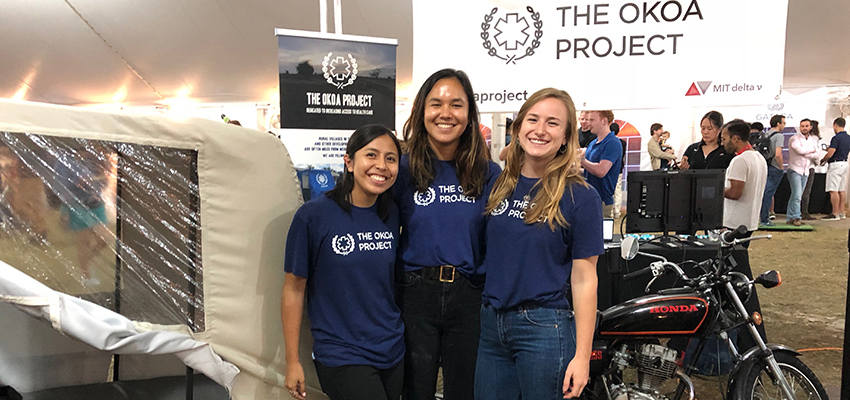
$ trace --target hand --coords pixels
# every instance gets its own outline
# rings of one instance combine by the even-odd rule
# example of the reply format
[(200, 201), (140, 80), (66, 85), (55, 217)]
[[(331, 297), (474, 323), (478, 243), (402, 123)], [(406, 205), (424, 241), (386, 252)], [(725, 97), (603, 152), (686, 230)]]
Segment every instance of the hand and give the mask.
[(664, 151), (669, 154), (675, 154), (675, 153), (674, 149), (670, 148), (668, 148), (668, 149)]
[(569, 364), (565, 374), (563, 386), (562, 390), (564, 394), (564, 398), (578, 398), (589, 381), (589, 360), (581, 360), (574, 358)]
[(302, 366), (299, 362), (288, 364), (285, 379), (284, 386), (289, 390), (290, 396), (298, 400), (304, 400), (306, 397), (306, 390), (305, 377)]
[(683, 170), (685, 170), (689, 169), (688, 158), (689, 157), (684, 156), (681, 161), (679, 165), (679, 168)]

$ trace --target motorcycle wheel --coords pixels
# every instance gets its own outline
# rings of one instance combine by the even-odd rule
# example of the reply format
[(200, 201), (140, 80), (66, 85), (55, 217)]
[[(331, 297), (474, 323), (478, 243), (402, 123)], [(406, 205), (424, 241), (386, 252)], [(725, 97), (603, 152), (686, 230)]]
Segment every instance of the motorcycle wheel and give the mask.
[[(774, 356), (780, 368), (794, 393), (797, 400), (812, 399), (827, 400), (828, 397), (821, 383), (810, 369), (792, 353), (776, 351)], [(751, 369), (735, 391), (735, 399), (740, 400), (785, 399), (784, 395), (780, 386), (774, 382), (768, 369), (766, 361), (762, 360)]]

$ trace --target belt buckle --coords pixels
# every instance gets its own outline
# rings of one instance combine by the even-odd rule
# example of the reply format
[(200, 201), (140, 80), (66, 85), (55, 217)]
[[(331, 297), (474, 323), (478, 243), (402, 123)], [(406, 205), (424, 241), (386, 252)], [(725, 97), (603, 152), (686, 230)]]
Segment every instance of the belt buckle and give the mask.
[(440, 265), (439, 281), (449, 283), (453, 282), (455, 278), (455, 267), (451, 265)]

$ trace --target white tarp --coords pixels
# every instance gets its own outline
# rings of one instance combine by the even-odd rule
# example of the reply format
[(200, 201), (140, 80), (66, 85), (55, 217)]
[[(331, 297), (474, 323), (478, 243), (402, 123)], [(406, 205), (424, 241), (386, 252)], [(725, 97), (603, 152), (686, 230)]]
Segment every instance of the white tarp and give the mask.
[(779, 93), (782, 84), (787, 6), (787, 0), (701, 0), (682, 0), (635, 2), (554, 2), (546, 0), (517, 1), (511, 0), (413, 0), (414, 38), (413, 87), (418, 87), (432, 72), (447, 67), (462, 69), (470, 75), (481, 112), (516, 112), (528, 95), (541, 88), (551, 86), (567, 90), (580, 109), (636, 109), (699, 106), (761, 104)]
[(112, 311), (87, 301), (55, 291), (0, 260), (0, 301), (8, 302), (33, 317), (47, 320), (58, 331), (98, 349), (116, 354), (174, 354), (188, 366), (206, 375), (231, 392), (234, 378), (240, 370), (232, 364), (224, 361), (212, 350), (209, 344), (194, 340), (189, 334), (154, 330), (140, 332), (132, 321)]
[[(63, 306), (80, 310), (83, 315), (105, 317), (123, 332), (117, 343), (100, 342), (111, 350), (124, 351), (120, 338), (134, 336), (133, 329), (144, 337), (151, 335), (141, 326), (148, 322), (166, 324), (169, 331), (195, 323), (199, 329), (191, 335), (241, 371), (233, 380), (233, 399), (275, 399), (289, 396), (283, 385), (286, 370), (280, 315), (284, 250), (290, 220), (302, 201), (294, 168), (282, 142), (270, 134), (213, 121), (105, 112), (43, 104), (0, 101), (0, 160), (16, 162), (24, 174), (13, 179), (36, 184), (34, 191), (21, 184), (19, 194), (32, 194), (31, 203), (44, 202), (44, 186), (39, 179), (48, 176), (53, 163), (39, 154), (66, 154), (60, 145), (73, 144), (73, 151), (100, 141), (123, 151), (121, 164), (137, 160), (139, 168), (122, 167), (122, 171), (135, 174), (139, 169), (149, 173), (123, 177), (122, 214), (134, 220), (125, 220), (120, 236), (113, 232), (101, 237), (122, 239), (122, 315), (132, 315), (133, 324), (59, 295)], [(30, 260), (77, 260), (73, 234), (49, 218), (45, 236), (39, 230), (26, 201), (0, 204), (0, 220), (12, 222), (11, 231), (0, 232), (0, 244), (4, 261), (10, 256), (5, 249), (18, 249), (13, 267), (53, 289), (110, 302), (115, 266), (93, 271), (102, 284), (80, 286), (85, 277), (79, 268), (60, 267), (58, 263), (46, 270)], [(96, 367), (84, 362), (92, 356), (83, 349), (32, 342), (41, 336), (22, 331), (28, 320), (22, 313), (20, 319), (3, 320), (16, 335), (0, 334), (0, 382), (13, 387), (27, 385), (34, 390), (107, 381), (107, 370), (99, 356)], [(193, 186), (187, 181), (174, 188), (162, 186), (187, 178), (181, 174), (168, 181), (171, 166), (157, 163), (169, 159), (183, 160), (184, 154), (197, 154), (197, 205), (194, 212), (164, 219), (172, 225), (159, 224), (171, 204), (185, 205), (188, 200), (174, 197), (170, 191)], [(121, 379), (128, 380), (164, 375), (156, 370), (135, 371), (122, 365)], [(314, 370), (304, 362), (311, 397), (322, 398)], [(301, 359), (310, 360), (309, 324), (304, 324)], [(187, 266), (197, 264), (198, 281), (187, 287)], [(62, 329), (70, 333), (69, 324), (78, 324), (59, 312)], [(105, 324), (96, 318), (82, 321), (79, 329)], [(46, 215), (56, 219), (61, 211), (41, 205)], [(199, 244), (186, 233), (196, 222), (200, 224), (195, 235)], [(99, 256), (108, 260), (114, 241)], [(34, 312), (50, 315), (49, 307)], [(199, 294), (194, 295), (186, 288), (195, 286)], [(200, 363), (193, 355), (186, 362)], [(134, 231), (134, 242), (125, 242)], [(156, 338), (152, 345), (165, 344)]]

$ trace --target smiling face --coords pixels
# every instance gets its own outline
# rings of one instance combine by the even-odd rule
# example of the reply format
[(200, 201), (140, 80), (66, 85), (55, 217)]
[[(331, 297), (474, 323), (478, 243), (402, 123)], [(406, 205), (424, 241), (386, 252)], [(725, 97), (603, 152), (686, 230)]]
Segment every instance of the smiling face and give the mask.
[(597, 112), (588, 112), (588, 123), (592, 132), (598, 136), (602, 136), (606, 135), (611, 132), (610, 127), (610, 121)]
[(428, 133), (430, 142), (441, 159), (452, 159), (461, 137), (469, 122), (469, 104), (468, 99), (460, 82), (454, 78), (445, 78), (438, 80), (427, 96), (424, 112), (424, 122), (425, 128)]
[(568, 122), (567, 109), (563, 102), (555, 98), (546, 98), (531, 107), (522, 121), (518, 135), (520, 144), (525, 153), (526, 161), (543, 162), (549, 162), (554, 158), (561, 146), (566, 144), (566, 126)]
[(712, 124), (708, 118), (704, 118), (700, 123), (700, 127), (703, 141), (709, 144), (713, 143), (717, 143), (719, 131), (717, 127)]
[(358, 207), (369, 207), (373, 205), (379, 195), (389, 189), (395, 181), (397, 176), (399, 155), (395, 143), (388, 135), (382, 135), (363, 147), (355, 153), (352, 160), (347, 153), (344, 157), (346, 170), (353, 173), (354, 183), (351, 194), (351, 203)]

